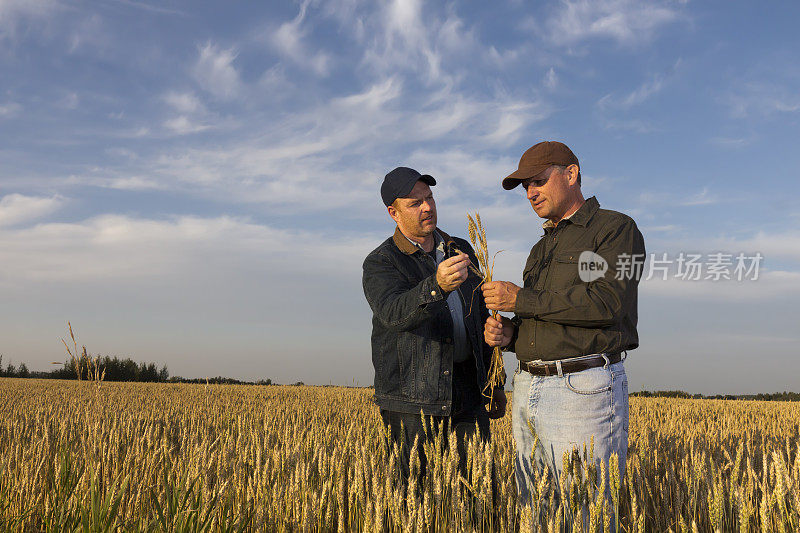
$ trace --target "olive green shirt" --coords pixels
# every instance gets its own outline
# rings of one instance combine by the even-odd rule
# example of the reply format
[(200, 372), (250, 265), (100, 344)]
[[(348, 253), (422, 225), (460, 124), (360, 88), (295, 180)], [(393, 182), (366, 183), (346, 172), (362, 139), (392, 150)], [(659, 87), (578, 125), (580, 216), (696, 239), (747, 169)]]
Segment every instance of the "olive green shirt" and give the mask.
[[(517, 295), (514, 321), (516, 325), (514, 341), (507, 349), (515, 351), (519, 360), (524, 361), (562, 359), (603, 352), (614, 353), (636, 348), (639, 343), (637, 331), (637, 299), (638, 285), (645, 256), (644, 240), (633, 219), (622, 213), (601, 209), (595, 197), (591, 197), (575, 212), (555, 225), (550, 220), (544, 223), (545, 234), (532, 248), (523, 272), (524, 285)], [(595, 252), (607, 262), (608, 270), (600, 277), (586, 283), (579, 274), (579, 258), (584, 251)]]

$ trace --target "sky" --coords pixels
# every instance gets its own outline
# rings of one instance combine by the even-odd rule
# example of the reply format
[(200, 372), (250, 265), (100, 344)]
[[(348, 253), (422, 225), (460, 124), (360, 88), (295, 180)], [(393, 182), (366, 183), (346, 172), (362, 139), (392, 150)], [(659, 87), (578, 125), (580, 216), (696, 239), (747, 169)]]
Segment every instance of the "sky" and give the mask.
[(466, 236), (466, 213), (480, 211), (496, 262), (495, 278), (520, 283), (526, 254), (542, 234), (541, 224), (520, 190), (506, 191), (499, 185), (527, 148), (542, 140), (563, 140), (580, 159), (583, 195), (633, 217), (644, 235), (648, 254), (674, 262), (681, 252), (698, 254), (707, 269), (715, 253), (764, 257), (746, 279), (682, 279), (675, 271), (644, 276), (639, 289), (639, 346), (626, 361), (631, 390), (678, 389), (709, 394), (800, 390), (798, 299), (800, 295), (800, 209), (796, 200), (800, 170), (799, 3), (633, 1), (481, 2), (364, 1), (236, 2), (0, 0), (0, 353), (5, 361), (47, 371), (64, 359), (68, 320), (89, 352), (167, 364), (171, 375), (350, 385), (371, 385), (370, 312), (361, 287), (362, 259), (395, 230), (378, 195), (383, 175), (398, 165), (434, 175), (440, 228), (452, 235)]

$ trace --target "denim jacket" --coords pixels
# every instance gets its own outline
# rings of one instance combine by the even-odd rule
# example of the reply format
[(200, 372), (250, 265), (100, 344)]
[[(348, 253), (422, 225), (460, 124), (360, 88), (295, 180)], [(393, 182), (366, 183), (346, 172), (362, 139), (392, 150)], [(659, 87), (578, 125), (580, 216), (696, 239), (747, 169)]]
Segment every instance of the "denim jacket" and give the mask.
[[(363, 287), (366, 298), (373, 312), (372, 357), (375, 373), (375, 401), (381, 408), (393, 411), (442, 416), (450, 416), (452, 405), (453, 352), (453, 322), (446, 303), (448, 293), (442, 291), (436, 280), (436, 266), (432, 258), (414, 245), (397, 229), (393, 235), (369, 254), (363, 264)], [(479, 286), (481, 279), (470, 270), (468, 277), (457, 290), (462, 299), (465, 327), (474, 357), (480, 389), (484, 388), (493, 350), (483, 342), (483, 326), (488, 315)], [(449, 236), (437, 229), (445, 243), (445, 258), (456, 255), (455, 248), (468, 254), (473, 264), (477, 266), (478, 262), (473, 250), (467, 241)]]

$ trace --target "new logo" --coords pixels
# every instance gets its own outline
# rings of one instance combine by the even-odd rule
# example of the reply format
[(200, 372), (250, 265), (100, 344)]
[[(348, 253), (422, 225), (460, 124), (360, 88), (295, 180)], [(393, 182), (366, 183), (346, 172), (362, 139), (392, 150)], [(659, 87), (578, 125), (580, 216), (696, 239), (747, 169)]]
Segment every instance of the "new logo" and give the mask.
[(603, 277), (608, 269), (608, 263), (603, 257), (591, 251), (582, 251), (579, 257), (578, 266), (580, 279), (585, 282), (591, 282)]

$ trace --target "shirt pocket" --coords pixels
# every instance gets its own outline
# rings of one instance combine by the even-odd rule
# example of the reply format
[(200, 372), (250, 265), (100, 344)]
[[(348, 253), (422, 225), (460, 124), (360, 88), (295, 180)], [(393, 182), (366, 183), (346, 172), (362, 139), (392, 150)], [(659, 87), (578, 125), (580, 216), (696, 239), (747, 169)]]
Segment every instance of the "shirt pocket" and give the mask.
[(578, 264), (578, 259), (582, 251), (578, 250), (557, 251), (554, 255), (550, 267), (550, 274), (548, 280), (548, 289), (564, 289), (580, 283)]

